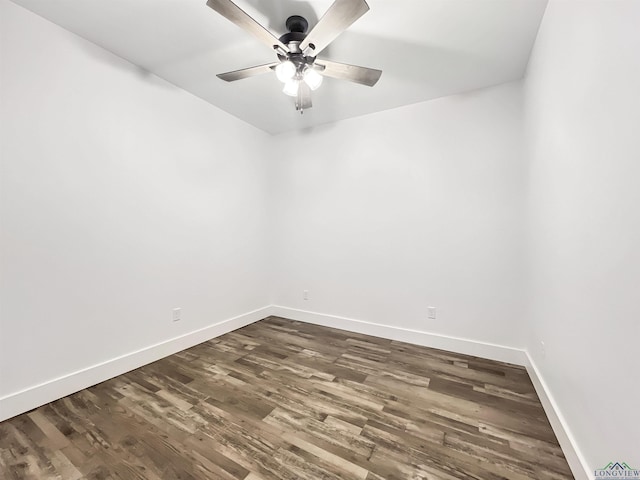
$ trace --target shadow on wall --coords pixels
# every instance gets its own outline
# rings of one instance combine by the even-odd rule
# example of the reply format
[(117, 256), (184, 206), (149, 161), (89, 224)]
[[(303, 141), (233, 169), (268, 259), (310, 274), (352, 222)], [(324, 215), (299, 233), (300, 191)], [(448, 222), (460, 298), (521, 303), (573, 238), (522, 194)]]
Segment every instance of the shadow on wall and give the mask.
[(75, 42), (78, 46), (80, 50), (93, 59), (103, 64), (131, 75), (143, 80), (150, 85), (156, 87), (160, 87), (169, 90), (180, 90), (180, 88), (162, 79), (155, 74), (142, 67), (131, 62), (99, 46), (97, 46), (81, 38), (77, 38)]

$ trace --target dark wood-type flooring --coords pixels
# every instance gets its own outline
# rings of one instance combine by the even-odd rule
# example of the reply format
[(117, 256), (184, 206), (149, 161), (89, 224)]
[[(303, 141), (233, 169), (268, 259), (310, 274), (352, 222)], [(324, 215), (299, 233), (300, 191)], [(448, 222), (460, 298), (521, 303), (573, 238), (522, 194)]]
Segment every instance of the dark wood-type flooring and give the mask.
[(448, 480), (453, 479), (573, 479), (526, 371), (523, 367), (272, 317), (0, 423), (0, 479), (150, 479), (154, 480), (231, 479), (368, 479)]

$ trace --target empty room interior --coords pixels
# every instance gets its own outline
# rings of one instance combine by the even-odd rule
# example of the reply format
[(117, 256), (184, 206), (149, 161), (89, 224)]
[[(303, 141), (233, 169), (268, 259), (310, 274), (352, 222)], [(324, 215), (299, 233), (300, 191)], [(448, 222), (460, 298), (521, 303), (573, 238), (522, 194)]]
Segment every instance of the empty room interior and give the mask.
[(607, 0), (0, 0), (0, 479), (269, 480), (280, 479), (541, 480), (640, 478), (640, 0)]

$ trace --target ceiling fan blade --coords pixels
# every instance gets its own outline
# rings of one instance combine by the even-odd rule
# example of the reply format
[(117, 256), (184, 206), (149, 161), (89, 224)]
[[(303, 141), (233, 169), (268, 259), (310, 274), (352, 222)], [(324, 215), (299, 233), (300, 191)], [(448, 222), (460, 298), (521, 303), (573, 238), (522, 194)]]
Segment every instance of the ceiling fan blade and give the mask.
[(270, 72), (274, 71), (272, 70), (280, 63), (276, 62), (274, 63), (266, 64), (242, 69), (224, 73), (218, 74), (217, 73), (217, 77), (228, 82), (235, 81), (254, 76)]
[(368, 86), (375, 86), (383, 71), (375, 69), (330, 61), (322, 59), (318, 59), (314, 64), (325, 68), (321, 71), (322, 75), (334, 78), (346, 80)]
[(208, 0), (206, 5), (214, 10), (247, 32), (251, 34), (263, 43), (274, 49), (279, 47), (285, 52), (289, 52), (288, 47), (249, 15), (230, 0)]
[(315, 47), (309, 55), (315, 56), (325, 48), (338, 36), (365, 13), (370, 9), (365, 0), (335, 0), (335, 1), (299, 46), (303, 52), (310, 46)]

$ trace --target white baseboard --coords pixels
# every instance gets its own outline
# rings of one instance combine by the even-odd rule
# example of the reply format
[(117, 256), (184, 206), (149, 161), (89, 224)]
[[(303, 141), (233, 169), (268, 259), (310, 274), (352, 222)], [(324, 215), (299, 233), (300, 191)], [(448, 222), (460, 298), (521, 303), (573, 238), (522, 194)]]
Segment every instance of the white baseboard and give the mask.
[(209, 326), (162, 342), (116, 358), (100, 363), (5, 396), (0, 399), (0, 421), (2, 421), (73, 393), (145, 365), (226, 333), (255, 322), (271, 315), (271, 307), (265, 307), (234, 317)]
[(524, 366), (528, 363), (525, 350), (468, 339), (386, 325), (337, 316), (272, 305), (272, 315), (334, 328), (375, 336), (453, 352)]
[(272, 315), (324, 326), (415, 344), (478, 357), (525, 366), (576, 480), (589, 480), (591, 471), (549, 389), (532, 359), (525, 350), (473, 340), (380, 324), (337, 316), (273, 305), (246, 313), (142, 349), (11, 394), (0, 398), (0, 421), (4, 420), (96, 384), (247, 325)]
[(527, 362), (525, 366), (551, 425), (573, 474), (576, 480), (588, 480), (592, 478), (592, 472), (578, 446), (575, 437), (573, 436), (566, 420), (562, 414), (549, 388), (532, 359), (530, 355), (526, 353)]

